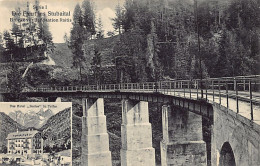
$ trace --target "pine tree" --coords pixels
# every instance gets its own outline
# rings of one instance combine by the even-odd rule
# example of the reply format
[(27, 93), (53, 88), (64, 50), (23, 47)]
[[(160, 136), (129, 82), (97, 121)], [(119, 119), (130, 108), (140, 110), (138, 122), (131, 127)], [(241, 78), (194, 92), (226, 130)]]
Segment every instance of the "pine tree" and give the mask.
[[(22, 25), (24, 29), (24, 39), (26, 43), (31, 43), (27, 45), (25, 45), (25, 47), (30, 46), (37, 45), (37, 39), (36, 37), (37, 33), (36, 28), (36, 24), (33, 20), (32, 21), (33, 17), (29, 15), (31, 14), (26, 14), (25, 16), (28, 21), (23, 23)], [(30, 4), (31, 3), (27, 2), (26, 13), (31, 13), (30, 8)]]
[(97, 34), (96, 35), (97, 39), (104, 38), (104, 33), (103, 26), (101, 18), (101, 16), (99, 16), (97, 27)]
[(121, 8), (120, 4), (118, 4), (115, 9), (116, 13), (115, 12), (116, 16), (116, 17), (112, 19), (113, 23), (113, 26), (116, 31), (118, 31), (118, 32), (120, 35), (122, 31), (123, 19), (124, 15), (124, 11), (122, 7)]
[(95, 48), (94, 53), (94, 57), (93, 57), (91, 65), (92, 67), (91, 66), (93, 73), (94, 71), (94, 78), (96, 82), (96, 84), (100, 84), (102, 82), (102, 78), (101, 65), (101, 53), (97, 50), (99, 49)]
[(229, 73), (233, 70), (230, 70), (231, 65), (228, 57), (229, 51), (229, 41), (228, 43), (229, 38), (228, 31), (226, 30), (224, 30), (221, 36), (221, 38), (219, 42), (219, 55), (216, 62), (215, 67), (215, 72), (216, 70), (215, 77), (220, 77), (231, 76), (231, 73)]
[(92, 39), (92, 36), (96, 34), (95, 25), (95, 16), (93, 6), (89, 0), (84, 0), (82, 3), (82, 14), (83, 12), (82, 19), (82, 24), (86, 30), (86, 33), (89, 33)]
[(159, 60), (158, 54), (159, 50), (158, 43), (158, 37), (156, 33), (156, 28), (154, 24), (154, 21), (151, 21), (151, 33), (147, 35), (147, 72), (149, 77), (150, 75), (150, 80), (153, 81), (157, 81), (161, 78), (162, 74), (162, 73)]
[(45, 51), (50, 52), (52, 52), (54, 50), (54, 46), (53, 39), (51, 32), (50, 33), (48, 22), (44, 21), (47, 17), (45, 14), (44, 17), (41, 13), (39, 8), (37, 7), (41, 4), (39, 4), (39, 0), (35, 0), (35, 11), (37, 14), (37, 16), (38, 20), (42, 20), (43, 21), (38, 21), (38, 24), (36, 26), (37, 34), (37, 40), (38, 38), (37, 44), (44, 44), (45, 48)]
[(80, 79), (82, 82), (82, 70), (84, 67), (84, 63), (85, 59), (83, 49), (82, 51), (82, 47), (84, 42), (84, 30), (82, 22), (82, 12), (79, 4), (78, 3), (75, 7), (73, 15), (73, 26), (70, 33), (70, 48), (72, 49), (73, 57), (73, 67), (77, 68), (79, 69)]
[(8, 31), (4, 31), (4, 38), (3, 36), (5, 43), (5, 49), (6, 47), (5, 51), (6, 50), (4, 59), (7, 61), (12, 60), (14, 58), (13, 55), (14, 51), (16, 48), (16, 46), (13, 39)]
[[(15, 44), (21, 46), (23, 46), (23, 40), (19, 40), (21, 37), (22, 39), (23, 34), (22, 36), (21, 23), (21, 22), (14, 21), (12, 25), (12, 29), (11, 30), (12, 34), (15, 38)], [(15, 20), (19, 20), (20, 18), (20, 14), (19, 16), (18, 14), (14, 16), (14, 18)], [(15, 9), (16, 14), (17, 13), (20, 13), (21, 11), (19, 7)]]

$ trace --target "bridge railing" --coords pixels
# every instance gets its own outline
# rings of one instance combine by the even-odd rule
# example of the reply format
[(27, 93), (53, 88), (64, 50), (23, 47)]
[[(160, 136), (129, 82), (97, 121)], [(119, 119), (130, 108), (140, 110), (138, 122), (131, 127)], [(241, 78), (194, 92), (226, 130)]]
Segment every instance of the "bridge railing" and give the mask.
[(250, 106), (251, 121), (254, 119), (254, 105), (260, 105), (260, 75), (253, 75), (251, 76), (225, 77), (219, 78), (198, 79), (190, 80), (184, 80), (162, 81), (156, 82), (134, 83), (109, 84), (93, 85), (69, 86), (61, 86), (41, 88), (24, 88), (22, 92), (76, 92), (80, 91), (84, 92), (105, 91), (139, 92), (152, 93), (161, 93), (167, 95), (171, 95), (200, 100), (211, 100), (220, 104), (224, 105), (229, 108), (231, 100), (235, 100), (236, 106), (236, 112), (239, 113), (239, 101), (247, 102)]

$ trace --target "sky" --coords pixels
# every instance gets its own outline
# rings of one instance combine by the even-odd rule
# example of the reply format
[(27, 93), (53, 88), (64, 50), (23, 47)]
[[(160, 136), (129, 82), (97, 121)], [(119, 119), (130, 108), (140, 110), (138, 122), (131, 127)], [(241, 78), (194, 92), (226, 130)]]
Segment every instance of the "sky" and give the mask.
[[(113, 31), (114, 30), (112, 24), (111, 18), (115, 18), (115, 8), (118, 3), (120, 3), (120, 5), (124, 5), (124, 0), (91, 0), (94, 4), (95, 11), (97, 19), (100, 15), (102, 21), (103, 27), (105, 34), (109, 31)], [(54, 12), (58, 11), (59, 12), (63, 12), (63, 11), (67, 12), (70, 11), (70, 16), (66, 17), (63, 18), (67, 18), (72, 20), (73, 11), (77, 3), (81, 5), (83, 0), (38, 0), (40, 1), (40, 5), (44, 7), (45, 8), (40, 10), (43, 12), (48, 13), (49, 11)], [(10, 18), (12, 18), (12, 11), (14, 11), (16, 6), (21, 6), (26, 5), (27, 0), (0, 0), (0, 30), (1, 34), (4, 30), (9, 30), (11, 29), (11, 25)], [(71, 22), (49, 22), (49, 27), (52, 34), (54, 43), (63, 43), (64, 41), (63, 37), (65, 33), (70, 34), (70, 29), (71, 31), (72, 26)], [(62, 17), (58, 16), (51, 16), (47, 18), (56, 18), (60, 19)], [(29, 2), (34, 3), (34, 0), (28, 0)], [(46, 7), (47, 5), (47, 9), (45, 9)]]
[(56, 114), (61, 111), (67, 108), (72, 107), (72, 103), (70, 102), (0, 102), (1, 107), (0, 108), (0, 112), (4, 112), (5, 114), (9, 115), (10, 112), (19, 111), (25, 113), (29, 111), (33, 111), (37, 112), (41, 110), (42, 108), (45, 112), (48, 109), (52, 110), (53, 113)]

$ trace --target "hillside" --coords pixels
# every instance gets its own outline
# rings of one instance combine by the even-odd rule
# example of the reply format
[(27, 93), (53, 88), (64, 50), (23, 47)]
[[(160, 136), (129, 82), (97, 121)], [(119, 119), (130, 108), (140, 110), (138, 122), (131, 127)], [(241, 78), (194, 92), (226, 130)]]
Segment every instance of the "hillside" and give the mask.
[(19, 131), (23, 130), (27, 129), (26, 128), (15, 121), (7, 115), (5, 113), (1, 112), (0, 113), (0, 154), (5, 149), (7, 145), (7, 141), (6, 140), (7, 136), (9, 133), (17, 131), (17, 128)]
[(64, 149), (62, 150), (69, 148), (71, 141), (71, 108), (67, 108), (54, 115), (47, 120), (46, 124), (42, 126), (39, 130), (43, 131), (42, 132), (43, 138), (45, 140), (44, 143), (44, 147), (46, 151), (46, 148), (53, 148), (58, 151)]
[[(108, 65), (112, 65), (113, 63), (112, 61), (114, 57), (112, 56), (113, 50), (113, 48), (119, 38), (119, 36), (114, 36), (114, 37), (99, 39), (87, 41), (85, 44), (88, 45), (95, 45), (95, 46), (99, 51), (101, 54), (102, 64), (100, 65), (104, 66)], [(70, 47), (69, 49), (66, 43), (55, 43), (55, 47), (54, 52), (50, 54), (50, 56), (55, 62), (57, 66), (61, 66), (65, 68), (70, 68), (72, 65), (72, 53)], [(86, 59), (87, 61), (90, 59)]]
[(55, 62), (57, 66), (60, 66), (66, 68), (70, 68), (72, 65), (72, 54), (71, 49), (69, 49), (66, 43), (56, 43), (54, 44), (55, 48), (53, 52), (53, 53), (50, 54), (50, 56)]

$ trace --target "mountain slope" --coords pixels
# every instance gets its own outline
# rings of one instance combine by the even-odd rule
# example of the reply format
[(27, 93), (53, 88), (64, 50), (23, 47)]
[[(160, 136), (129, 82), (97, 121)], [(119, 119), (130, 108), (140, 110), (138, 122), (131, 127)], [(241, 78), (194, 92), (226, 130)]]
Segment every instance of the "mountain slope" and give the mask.
[(70, 68), (72, 65), (72, 53), (70, 47), (69, 49), (66, 43), (54, 43), (55, 47), (54, 51), (50, 54), (50, 56), (54, 61), (57, 66), (61, 66), (65, 68)]
[(53, 112), (49, 109), (45, 110), (41, 109), (41, 110), (37, 112), (33, 111), (28, 111), (27, 113), (23, 113), (20, 111), (10, 112), (9, 115), (11, 118), (20, 124), (27, 128), (30, 127), (38, 128), (42, 127), (53, 114)]
[(6, 139), (8, 134), (12, 132), (18, 131), (16, 130), (18, 129), (19, 131), (23, 130), (27, 129), (26, 128), (15, 121), (7, 115), (5, 113), (1, 112), (0, 113), (0, 154), (5, 146), (6, 148), (7, 143)]
[(49, 147), (53, 147), (55, 146), (59, 148), (65, 148), (65, 146), (69, 145), (71, 141), (71, 108), (67, 108), (54, 115), (47, 120), (46, 124), (41, 127), (40, 130), (42, 131), (44, 142), (44, 147), (49, 146)]

